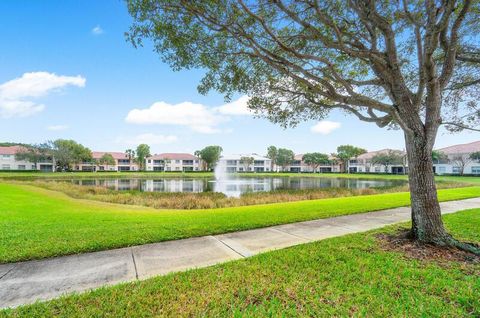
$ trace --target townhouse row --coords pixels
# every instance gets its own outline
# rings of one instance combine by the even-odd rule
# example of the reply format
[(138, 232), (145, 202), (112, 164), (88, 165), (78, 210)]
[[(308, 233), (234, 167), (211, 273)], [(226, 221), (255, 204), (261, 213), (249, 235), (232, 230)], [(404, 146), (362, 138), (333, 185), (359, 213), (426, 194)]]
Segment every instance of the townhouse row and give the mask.
[[(381, 150), (368, 152), (350, 160), (346, 163), (346, 167), (340, 162), (331, 156), (331, 163), (314, 167), (304, 162), (302, 154), (295, 155), (294, 159), (289, 165), (279, 166), (273, 164), (271, 159), (257, 154), (247, 154), (223, 155), (217, 164), (219, 170), (229, 173), (244, 172), (288, 172), (305, 173), (309, 172), (326, 173), (331, 173), (347, 171), (351, 173), (380, 173), (403, 174), (408, 173), (408, 164), (405, 151), (390, 149)], [(480, 160), (471, 158), (471, 153), (480, 152), (480, 141), (436, 149), (445, 156), (434, 161), (434, 173), (439, 174), (467, 174), (480, 175)], [(144, 167), (146, 171), (186, 171), (206, 171), (206, 164), (199, 158), (189, 153), (162, 153), (146, 158)], [(124, 152), (95, 152), (91, 153), (94, 161), (75, 164), (72, 168), (76, 171), (140, 171), (140, 166)], [(9, 147), (0, 147), (0, 170), (26, 170), (53, 171), (55, 165), (52, 160), (45, 160), (41, 162), (33, 163), (23, 160), (17, 160), (15, 154), (23, 149), (19, 146), (11, 146)], [(394, 162), (386, 164), (377, 163), (374, 159), (378, 154), (393, 154), (399, 159)], [(114, 160), (114, 164), (99, 163), (105, 154), (110, 154)]]

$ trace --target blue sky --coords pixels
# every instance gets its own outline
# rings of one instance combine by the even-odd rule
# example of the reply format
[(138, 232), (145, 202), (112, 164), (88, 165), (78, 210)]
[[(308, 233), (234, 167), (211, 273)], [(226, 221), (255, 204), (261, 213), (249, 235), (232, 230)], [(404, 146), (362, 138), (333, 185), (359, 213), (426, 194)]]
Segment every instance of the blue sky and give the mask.
[[(402, 133), (378, 128), (372, 124), (360, 122), (353, 117), (334, 112), (315, 132), (311, 130), (318, 122), (306, 122), (293, 129), (285, 130), (265, 120), (242, 114), (241, 101), (227, 107), (222, 96), (213, 92), (206, 96), (199, 94), (195, 88), (202, 76), (201, 70), (174, 72), (148, 47), (135, 49), (125, 41), (124, 33), (128, 30), (131, 21), (123, 1), (115, 0), (40, 1), (0, 0), (0, 46), (0, 141), (10, 141), (34, 143), (61, 138), (75, 139), (93, 150), (123, 151), (139, 142), (147, 141), (154, 152), (191, 152), (211, 144), (221, 145), (226, 153), (265, 153), (265, 149), (271, 144), (292, 149), (298, 153), (317, 151), (327, 153), (334, 152), (337, 145), (351, 144), (372, 150), (387, 148), (405, 148)], [(437, 147), (479, 140), (480, 134), (466, 132), (454, 135), (439, 132)]]

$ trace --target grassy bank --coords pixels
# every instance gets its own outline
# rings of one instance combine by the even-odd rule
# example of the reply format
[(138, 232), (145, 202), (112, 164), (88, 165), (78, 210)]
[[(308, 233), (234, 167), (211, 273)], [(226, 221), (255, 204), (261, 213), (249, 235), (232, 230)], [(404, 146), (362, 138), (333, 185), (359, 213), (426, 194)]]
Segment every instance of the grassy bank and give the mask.
[[(384, 209), (409, 205), (409, 193), (392, 193), (376, 195), (316, 200), (227, 208), (182, 211), (178, 210), (157, 210), (145, 207), (113, 204), (95, 201), (74, 199), (62, 193), (29, 186), (0, 183), (0, 259), (1, 263), (101, 250), (133, 245), (205, 235), (222, 233), (294, 222)], [(458, 189), (445, 189), (439, 191), (439, 198), (443, 201), (461, 199), (480, 196), (480, 187), (469, 187)]]
[[(39, 180), (33, 181), (19, 181), (23, 184), (27, 184), (51, 190), (62, 192), (74, 198), (93, 200), (120, 204), (137, 205), (166, 209), (198, 209), (217, 208), (252, 205), (320, 199), (399, 192), (408, 192), (408, 183), (401, 186), (358, 189), (340, 188), (296, 189), (284, 189), (267, 192), (256, 192), (244, 193), (240, 198), (232, 197), (228, 197), (222, 193), (210, 192), (202, 192), (198, 193), (186, 192), (144, 192), (136, 190), (126, 191), (119, 191), (113, 190), (100, 186), (82, 186), (66, 182), (62, 182)], [(468, 186), (467, 183), (440, 181), (437, 185), (439, 189), (456, 188)]]
[[(450, 262), (440, 263), (434, 260), (415, 260), (398, 253), (384, 250), (376, 237), (377, 233), (392, 232), (394, 228), (390, 227), (373, 232), (350, 235), (263, 254), (251, 258), (210, 267), (97, 290), (91, 292), (1, 312), (1, 317), (144, 317), (148, 316), (177, 317), (326, 317), (330, 316), (409, 317), (480, 317), (480, 264), (471, 264)], [(480, 244), (480, 209), (452, 214), (444, 217), (446, 225), (455, 236)]]

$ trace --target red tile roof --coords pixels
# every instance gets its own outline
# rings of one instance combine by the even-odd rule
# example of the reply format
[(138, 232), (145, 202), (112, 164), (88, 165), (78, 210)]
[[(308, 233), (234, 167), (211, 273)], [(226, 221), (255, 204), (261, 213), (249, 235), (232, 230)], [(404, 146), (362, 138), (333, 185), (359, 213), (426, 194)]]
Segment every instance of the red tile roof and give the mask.
[(368, 152), (361, 155), (356, 158), (359, 159), (372, 159), (375, 155), (380, 154), (384, 154), (389, 152), (390, 151), (396, 153), (405, 155), (404, 154), (406, 153), (404, 151), (392, 149), (383, 149), (381, 150)]
[(439, 149), (437, 150), (447, 154), (466, 154), (475, 152), (480, 151), (480, 140), (475, 142), (470, 143), (455, 145)]
[(302, 154), (297, 154), (294, 156), (294, 160), (297, 160), (302, 161), (303, 160), (303, 156), (305, 155)]
[(185, 153), (163, 153), (159, 154), (155, 154), (147, 159), (159, 160), (163, 160), (167, 159), (172, 160), (199, 160), (199, 158), (191, 154)]
[(14, 155), (18, 152), (26, 148), (22, 147), (23, 146), (9, 146), (7, 147), (0, 147), (0, 155)]
[(93, 152), (92, 153), (92, 157), (95, 159), (99, 159), (105, 154), (111, 154), (113, 158), (117, 160), (122, 159), (128, 159), (127, 155), (125, 153), (121, 152), (101, 152), (95, 151)]

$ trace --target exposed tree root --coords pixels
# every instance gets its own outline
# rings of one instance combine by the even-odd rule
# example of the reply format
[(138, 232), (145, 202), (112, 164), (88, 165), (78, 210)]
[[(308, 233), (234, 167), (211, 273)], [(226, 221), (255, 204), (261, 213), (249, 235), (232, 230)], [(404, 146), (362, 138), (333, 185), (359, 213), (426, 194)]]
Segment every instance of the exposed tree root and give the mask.
[(450, 245), (459, 249), (463, 251), (471, 253), (477, 256), (480, 256), (480, 247), (478, 244), (465, 242), (461, 242), (455, 239), (451, 238), (450, 239), (449, 245)]
[(480, 245), (475, 243), (467, 242), (462, 242), (455, 239), (450, 235), (446, 233), (439, 238), (435, 239), (428, 240), (423, 238), (419, 238), (415, 234), (413, 230), (411, 230), (401, 234), (404, 238), (415, 241), (421, 244), (428, 244), (437, 246), (442, 247), (453, 247), (466, 252), (471, 253), (477, 256), (480, 256)]
[(473, 263), (477, 264), (480, 263), (480, 249), (478, 245), (470, 243), (466, 243), (460, 242), (450, 237), (448, 239), (448, 243), (446, 240), (439, 242), (423, 242), (410, 238), (412, 237), (409, 231), (402, 231), (392, 235), (382, 234), (378, 235), (378, 238), (382, 241), (381, 248), (385, 250), (400, 252), (410, 258), (422, 260), (432, 260), (440, 263), (447, 264), (451, 262), (457, 262), (469, 264)]

